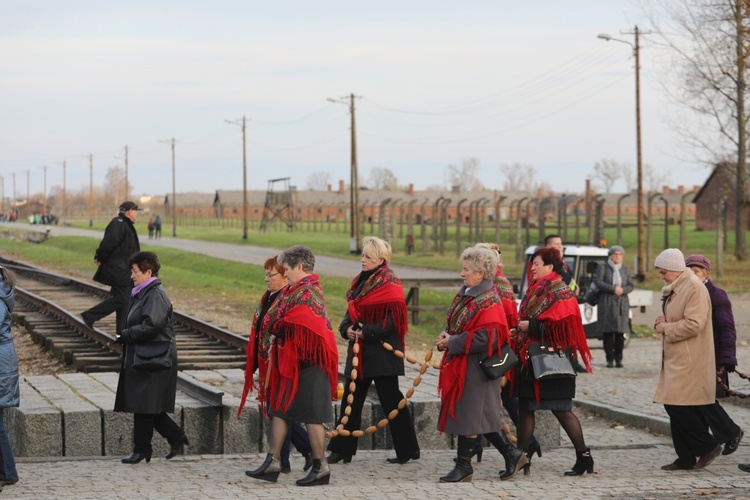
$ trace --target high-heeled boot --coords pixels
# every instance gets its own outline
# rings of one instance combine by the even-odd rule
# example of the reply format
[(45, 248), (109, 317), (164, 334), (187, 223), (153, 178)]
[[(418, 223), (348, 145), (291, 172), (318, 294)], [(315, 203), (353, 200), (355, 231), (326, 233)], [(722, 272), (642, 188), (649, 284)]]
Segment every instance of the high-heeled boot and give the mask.
[(296, 481), (297, 486), (312, 486), (329, 484), (330, 478), (330, 469), (328, 463), (325, 459), (313, 459), (313, 464), (309, 473), (303, 478)]
[(268, 453), (263, 463), (256, 469), (246, 471), (246, 475), (253, 478), (273, 482), (277, 482), (281, 469), (281, 465), (279, 457), (276, 456), (271, 453)]
[(488, 440), (503, 456), (505, 460), (505, 469), (499, 472), (501, 480), (510, 480), (528, 461), (526, 455), (523, 451), (515, 447), (509, 440), (507, 436), (504, 432), (499, 433), (495, 432), (484, 435)]
[(471, 458), (473, 455), (475, 443), (475, 438), (459, 436), (457, 446), (457, 457), (456, 464), (452, 471), (438, 480), (441, 482), (471, 482), (473, 471), (471, 464)]
[(140, 463), (144, 458), (148, 464), (151, 460), (152, 452), (150, 451), (143, 453), (134, 451), (130, 456), (121, 459), (121, 462), (125, 464), (135, 464)]
[(594, 462), (588, 447), (584, 451), (576, 451), (576, 462), (571, 470), (564, 471), (564, 476), (570, 476), (581, 475), (585, 472), (590, 474), (594, 472)]
[[(475, 456), (477, 457), (477, 461), (478, 463), (482, 462), (483, 448), (483, 439), (482, 435), (478, 435), (476, 439), (475, 444), (474, 451), (472, 457)], [(456, 462), (458, 458), (454, 458), (453, 461)]]

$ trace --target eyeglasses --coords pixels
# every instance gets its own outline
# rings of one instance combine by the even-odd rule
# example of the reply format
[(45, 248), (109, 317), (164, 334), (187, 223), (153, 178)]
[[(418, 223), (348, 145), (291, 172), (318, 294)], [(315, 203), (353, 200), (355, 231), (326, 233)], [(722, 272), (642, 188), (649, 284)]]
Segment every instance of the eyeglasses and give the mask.
[(277, 273), (279, 272), (271, 274), (267, 273), (264, 274), (265, 278), (269, 278), (269, 279), (274, 277), (280, 274), (281, 273)]

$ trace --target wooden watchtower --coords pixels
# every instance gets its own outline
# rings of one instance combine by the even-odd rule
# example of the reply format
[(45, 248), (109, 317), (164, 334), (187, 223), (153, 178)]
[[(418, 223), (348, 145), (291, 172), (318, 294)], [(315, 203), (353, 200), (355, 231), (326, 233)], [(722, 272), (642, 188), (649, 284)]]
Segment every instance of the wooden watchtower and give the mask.
[(260, 231), (264, 232), (267, 228), (269, 223), (276, 219), (278, 219), (286, 225), (290, 231), (294, 231), (295, 227), (295, 223), (293, 205), (293, 194), (289, 183), (290, 177), (268, 180), (268, 186), (264, 208), (262, 221), (260, 227)]

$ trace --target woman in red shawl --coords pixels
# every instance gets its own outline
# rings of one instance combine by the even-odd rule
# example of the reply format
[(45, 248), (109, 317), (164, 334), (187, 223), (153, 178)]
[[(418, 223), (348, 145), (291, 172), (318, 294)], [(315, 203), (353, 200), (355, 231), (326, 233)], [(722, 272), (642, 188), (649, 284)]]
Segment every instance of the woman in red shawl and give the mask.
[(295, 482), (300, 486), (329, 484), (330, 471), (324, 457), (325, 435), (323, 423), (333, 421), (331, 401), (336, 399), (336, 388), (338, 365), (338, 352), (335, 339), (326, 313), (325, 300), (317, 275), (313, 274), (315, 258), (310, 248), (299, 245), (285, 250), (278, 259), (290, 284), (280, 299), (275, 321), (267, 327), (271, 335), (267, 389), (267, 411), (273, 418), (271, 424), (270, 452), (259, 468), (245, 473), (250, 477), (275, 482), (281, 470), (280, 452), (288, 430), (288, 421), (305, 422), (311, 445), (313, 461), (312, 468), (306, 477)]
[(539, 342), (542, 336), (560, 349), (581, 356), (588, 371), (591, 372), (591, 354), (588, 348), (577, 300), (559, 273), (562, 263), (559, 252), (553, 248), (540, 248), (533, 253), (531, 263), (531, 283), (520, 305), (518, 332), (519, 365), (516, 382), (519, 392), (519, 410), (518, 443), (521, 448), (527, 449), (534, 430), (536, 409), (551, 410), (575, 447), (577, 458), (575, 465), (564, 475), (580, 475), (585, 472), (592, 473), (594, 463), (589, 450), (586, 446), (580, 422), (572, 410), (572, 400), (575, 395), (575, 377), (551, 379), (542, 382), (535, 379), (527, 355), (530, 343)]
[(490, 380), (484, 373), (479, 361), (499, 352), (503, 344), (509, 341), (509, 333), (505, 313), (493, 285), (493, 280), (498, 264), (497, 253), (486, 248), (470, 247), (461, 254), (462, 270), (460, 275), (464, 282), (447, 312), (445, 329), (434, 343), (440, 351), (444, 351), (438, 383), (438, 392), (441, 399), (441, 408), (438, 425), (438, 431), (458, 435), (456, 466), (450, 473), (440, 478), (440, 482), (470, 482), (473, 474), (471, 463), (477, 436), (482, 434), (498, 449), (505, 459), (506, 469), (500, 473), (501, 480), (510, 479), (526, 462), (526, 455), (511, 444), (502, 429), (501, 410), (501, 379)]
[[(373, 236), (363, 238), (363, 248), (361, 260), (362, 272), (355, 277), (347, 293), (348, 309), (339, 327), (340, 336), (349, 341), (349, 347), (345, 373), (351, 375), (353, 345), (359, 345), (356, 387), (349, 417), (344, 429), (351, 431), (360, 429), (362, 408), (373, 381), (385, 415), (396, 409), (404, 397), (399, 387), (398, 377), (404, 375), (404, 361), (382, 347), (382, 342), (387, 342), (400, 351), (405, 351), (405, 337), (408, 327), (406, 306), (402, 284), (389, 267), (391, 248), (388, 242)], [(407, 407), (388, 423), (397, 457), (386, 459), (390, 463), (402, 464), (420, 458), (420, 450), (412, 419)], [(327, 459), (329, 463), (350, 462), (357, 449), (357, 438), (352, 436), (339, 436), (330, 439), (328, 449), (331, 453)], [(345, 385), (345, 391), (342, 401), (348, 401), (351, 376)], [(339, 422), (343, 417), (347, 404), (342, 403)]]
[[(245, 373), (245, 382), (238, 412), (238, 419), (243, 409), (249, 392), (255, 389), (254, 374), (258, 369), (258, 398), (262, 413), (266, 415), (266, 404), (268, 396), (267, 381), (271, 340), (271, 335), (268, 329), (269, 325), (276, 320), (279, 303), (279, 299), (288, 285), (284, 269), (278, 262), (277, 255), (265, 260), (264, 267), (265, 273), (264, 277), (267, 289), (256, 307), (251, 326), (250, 338), (246, 349), (247, 359)], [(292, 470), (289, 459), (291, 443), (305, 458), (304, 472), (309, 470), (312, 465), (312, 460), (310, 444), (306, 432), (298, 422), (292, 420), (290, 430), (283, 444), (280, 457), (282, 466), (281, 472), (288, 473)]]

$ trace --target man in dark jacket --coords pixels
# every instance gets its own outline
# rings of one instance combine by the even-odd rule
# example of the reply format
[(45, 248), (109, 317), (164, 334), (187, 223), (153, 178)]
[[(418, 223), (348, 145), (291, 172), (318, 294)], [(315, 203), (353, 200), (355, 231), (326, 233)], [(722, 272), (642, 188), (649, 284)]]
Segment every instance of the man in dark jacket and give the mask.
[(94, 261), (98, 267), (94, 277), (95, 281), (111, 286), (109, 298), (81, 314), (83, 320), (90, 328), (97, 321), (113, 312), (116, 312), (116, 333), (121, 332), (125, 327), (129, 295), (133, 286), (127, 261), (129, 257), (140, 250), (139, 240), (134, 224), (136, 220), (139, 208), (135, 202), (125, 201), (120, 205), (118, 216), (112, 219), (105, 230), (104, 236), (95, 254)]

